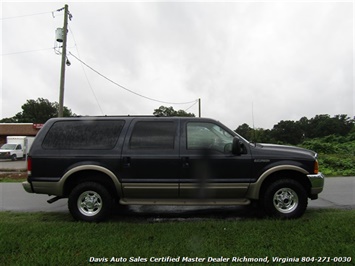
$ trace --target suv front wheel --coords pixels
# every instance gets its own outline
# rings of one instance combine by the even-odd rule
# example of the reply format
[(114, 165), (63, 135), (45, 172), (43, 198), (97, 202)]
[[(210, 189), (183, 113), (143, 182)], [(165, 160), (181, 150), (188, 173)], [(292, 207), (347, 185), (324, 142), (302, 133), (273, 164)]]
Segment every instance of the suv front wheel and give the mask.
[(92, 182), (87, 182), (78, 185), (75, 187), (69, 196), (68, 203), (68, 207), (70, 212), (75, 219), (78, 220), (90, 222), (98, 222), (106, 219), (110, 212), (112, 204), (112, 199), (111, 195), (106, 188), (102, 185), (98, 183)]
[(262, 200), (262, 204), (267, 214), (274, 217), (286, 219), (291, 219), (298, 218), (303, 215), (307, 207), (308, 201), (306, 192), (304, 188), (300, 183), (295, 181), (291, 179), (282, 179), (270, 184), (266, 189), (263, 195)]

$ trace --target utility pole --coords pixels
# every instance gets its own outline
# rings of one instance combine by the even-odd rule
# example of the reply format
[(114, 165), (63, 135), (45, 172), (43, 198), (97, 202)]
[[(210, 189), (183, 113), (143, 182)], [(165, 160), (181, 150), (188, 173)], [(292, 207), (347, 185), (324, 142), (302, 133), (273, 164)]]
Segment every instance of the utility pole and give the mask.
[(61, 67), (60, 84), (59, 103), (58, 117), (63, 117), (64, 94), (65, 75), (66, 57), (67, 35), (68, 13), (68, 5), (65, 5), (64, 10), (64, 16), (63, 35), (63, 39), (62, 54)]
[(201, 100), (199, 97), (198, 101), (199, 115), (200, 118), (201, 116)]

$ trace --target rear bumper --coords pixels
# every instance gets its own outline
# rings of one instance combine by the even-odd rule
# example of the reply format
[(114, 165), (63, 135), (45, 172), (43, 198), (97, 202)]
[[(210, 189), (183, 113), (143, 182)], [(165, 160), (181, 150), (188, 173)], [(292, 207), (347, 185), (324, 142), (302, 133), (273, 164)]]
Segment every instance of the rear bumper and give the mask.
[(321, 173), (317, 173), (319, 174), (311, 174), (307, 175), (308, 178), (311, 183), (311, 195), (316, 195), (323, 191), (324, 186), (324, 182), (325, 176)]
[(34, 192), (31, 185), (28, 181), (24, 181), (26, 182), (22, 182), (22, 185), (25, 191), (29, 193), (34, 193)]
[(62, 196), (62, 184), (59, 182), (38, 181), (32, 181), (30, 182), (26, 181), (22, 183), (22, 185), (25, 191), (29, 193), (44, 194), (51, 195)]

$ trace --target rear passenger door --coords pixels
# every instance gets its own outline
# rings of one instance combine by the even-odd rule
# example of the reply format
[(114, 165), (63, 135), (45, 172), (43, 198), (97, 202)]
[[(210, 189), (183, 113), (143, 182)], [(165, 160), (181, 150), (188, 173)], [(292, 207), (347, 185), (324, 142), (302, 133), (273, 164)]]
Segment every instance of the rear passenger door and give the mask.
[(181, 166), (179, 156), (178, 120), (174, 119), (156, 118), (148, 118), (144, 119), (133, 119), (125, 140), (122, 153), (122, 169), (121, 174), (124, 199), (166, 199), (178, 197), (179, 171)]

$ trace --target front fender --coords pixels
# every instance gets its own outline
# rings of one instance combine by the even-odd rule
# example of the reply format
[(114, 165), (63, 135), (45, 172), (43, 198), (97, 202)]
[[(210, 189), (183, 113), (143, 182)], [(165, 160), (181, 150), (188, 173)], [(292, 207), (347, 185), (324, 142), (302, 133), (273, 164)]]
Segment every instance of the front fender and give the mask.
[(284, 171), (293, 171), (298, 172), (305, 175), (309, 174), (306, 170), (300, 167), (293, 165), (279, 165), (271, 168), (267, 170), (259, 177), (255, 183), (250, 184), (246, 197), (250, 199), (259, 199), (260, 191), (262, 185), (265, 180), (271, 175), (277, 172)]

